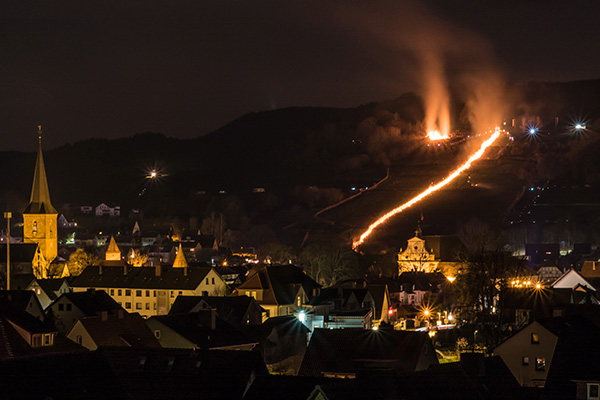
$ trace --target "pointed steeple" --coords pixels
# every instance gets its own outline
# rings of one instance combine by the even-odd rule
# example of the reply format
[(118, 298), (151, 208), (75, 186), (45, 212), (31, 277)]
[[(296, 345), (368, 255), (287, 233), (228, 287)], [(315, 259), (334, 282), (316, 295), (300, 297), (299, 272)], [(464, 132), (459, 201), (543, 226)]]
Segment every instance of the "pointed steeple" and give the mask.
[(41, 124), (38, 128), (38, 149), (37, 158), (31, 194), (30, 198), (30, 202), (23, 214), (57, 214), (57, 210), (53, 207), (51, 203), (43, 157), (41, 139), (42, 141), (42, 131)]
[(121, 252), (116, 243), (114, 236), (111, 236), (110, 242), (105, 254), (105, 260), (108, 261), (120, 261), (121, 259)]
[(179, 247), (179, 248), (172, 267), (175, 268), (187, 268), (188, 264), (185, 258), (181, 243), (180, 242)]

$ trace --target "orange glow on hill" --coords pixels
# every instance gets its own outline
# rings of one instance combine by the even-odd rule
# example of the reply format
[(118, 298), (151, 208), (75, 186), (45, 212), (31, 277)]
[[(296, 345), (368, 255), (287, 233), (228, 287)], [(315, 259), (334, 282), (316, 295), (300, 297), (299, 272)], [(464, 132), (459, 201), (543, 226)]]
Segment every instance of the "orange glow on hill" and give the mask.
[(486, 149), (494, 143), (500, 136), (502, 132), (500, 128), (496, 127), (492, 136), (482, 143), (479, 149), (468, 158), (468, 160), (457, 168), (443, 180), (428, 188), (405, 203), (393, 209), (382, 216), (369, 226), (367, 230), (361, 234), (358, 240), (354, 241), (352, 248), (355, 250), (364, 243), (365, 239), (379, 226), (397, 214), (402, 212), (416, 203), (438, 190), (449, 184), (463, 172), (471, 167), (472, 163), (482, 157)]

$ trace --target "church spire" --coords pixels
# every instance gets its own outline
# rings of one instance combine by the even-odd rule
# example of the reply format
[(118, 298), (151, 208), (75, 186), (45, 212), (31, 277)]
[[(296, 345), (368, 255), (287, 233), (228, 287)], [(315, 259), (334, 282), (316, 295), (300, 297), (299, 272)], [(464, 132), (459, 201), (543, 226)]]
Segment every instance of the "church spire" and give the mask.
[(172, 267), (175, 268), (187, 268), (188, 264), (185, 258), (181, 243), (180, 242), (179, 247), (179, 248)]
[(57, 214), (57, 210), (51, 204), (42, 151), (42, 129), (40, 124), (38, 127), (38, 150), (33, 182), (29, 205), (28, 205), (23, 214)]

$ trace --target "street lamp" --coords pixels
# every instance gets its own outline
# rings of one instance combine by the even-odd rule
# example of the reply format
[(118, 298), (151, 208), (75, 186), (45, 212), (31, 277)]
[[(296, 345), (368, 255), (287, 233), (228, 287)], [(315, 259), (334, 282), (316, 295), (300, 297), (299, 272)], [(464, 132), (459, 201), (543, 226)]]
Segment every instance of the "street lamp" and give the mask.
[(7, 232), (6, 236), (7, 242), (7, 264), (6, 271), (7, 287), (7, 291), (10, 290), (10, 220), (12, 216), (12, 212), (4, 212), (4, 217), (7, 221)]

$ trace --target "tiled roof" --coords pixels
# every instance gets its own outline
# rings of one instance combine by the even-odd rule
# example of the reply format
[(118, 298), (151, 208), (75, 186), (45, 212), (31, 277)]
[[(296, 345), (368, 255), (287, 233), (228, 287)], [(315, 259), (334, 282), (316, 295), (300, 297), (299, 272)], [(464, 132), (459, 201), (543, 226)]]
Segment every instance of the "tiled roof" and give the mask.
[(210, 314), (214, 310), (209, 309), (185, 314), (161, 316), (154, 316), (150, 318), (159, 321), (175, 331), (200, 348), (205, 349), (253, 343), (251, 339), (217, 316), (215, 319), (215, 329), (211, 329)]
[(226, 351), (222, 350), (192, 351), (185, 349), (144, 349), (122, 348), (105, 348), (100, 351), (111, 365), (120, 382), (132, 399), (155, 400), (182, 400), (186, 399), (221, 400), (241, 400), (255, 377), (269, 374), (259, 352), (247, 351)]
[(72, 283), (72, 287), (120, 288), (161, 289), (188, 290), (193, 290), (197, 288), (205, 277), (210, 272), (211, 268), (207, 267), (193, 267), (187, 268), (188, 275), (185, 276), (185, 268), (181, 268), (159, 267), (161, 270), (160, 276), (156, 276), (156, 271), (155, 267), (127, 267), (127, 274), (124, 273), (124, 267), (113, 267), (103, 266), (101, 274), (99, 266), (88, 266)]
[[(31, 263), (34, 257), (38, 244), (36, 243), (10, 243), (10, 259), (11, 265), (14, 263)], [(7, 244), (0, 244), (0, 263), (5, 264), (7, 259)]]
[(111, 311), (124, 310), (116, 301), (103, 290), (89, 290), (84, 292), (71, 292), (63, 294), (57, 299), (57, 303), (63, 297), (67, 299), (72, 303), (87, 316), (95, 316), (102, 311)]
[(360, 369), (365, 360), (370, 360), (377, 364), (385, 365), (390, 368), (407, 371), (415, 371), (420, 356), (423, 351), (423, 346), (430, 341), (427, 333), (421, 332), (382, 330), (377, 331), (358, 329), (315, 329), (300, 368), (299, 375), (310, 376), (320, 376), (322, 372), (355, 372)]
[(98, 316), (80, 318), (71, 329), (72, 330), (80, 323), (84, 328), (98, 347), (122, 346), (133, 347), (160, 347), (160, 344), (154, 335), (147, 326), (144, 319), (137, 313), (129, 314), (125, 313), (119, 316), (108, 315), (104, 317)]
[(241, 296), (184, 296), (180, 295), (176, 299), (169, 312), (169, 315), (181, 314), (200, 310), (200, 303), (205, 303), (209, 306), (216, 309), (219, 317), (233, 326), (239, 326), (246, 323), (244, 319), (249, 309), (253, 303), (262, 311), (262, 307), (251, 297), (243, 295)]

